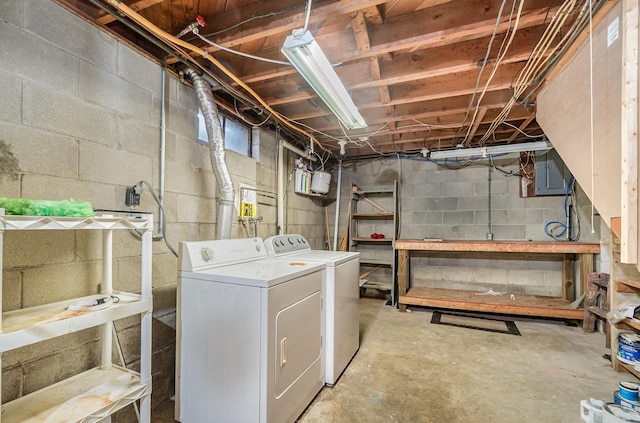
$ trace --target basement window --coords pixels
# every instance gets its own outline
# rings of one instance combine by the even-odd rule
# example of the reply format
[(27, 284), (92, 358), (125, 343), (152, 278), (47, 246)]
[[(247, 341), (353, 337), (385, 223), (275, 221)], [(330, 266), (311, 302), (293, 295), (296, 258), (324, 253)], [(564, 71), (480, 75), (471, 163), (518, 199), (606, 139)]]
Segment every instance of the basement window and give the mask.
[[(225, 149), (231, 150), (248, 157), (251, 157), (251, 129), (239, 121), (229, 117), (221, 113), (219, 113), (220, 122), (222, 127), (225, 141)], [(207, 144), (208, 142), (208, 137), (204, 117), (200, 108), (198, 111), (198, 141)]]

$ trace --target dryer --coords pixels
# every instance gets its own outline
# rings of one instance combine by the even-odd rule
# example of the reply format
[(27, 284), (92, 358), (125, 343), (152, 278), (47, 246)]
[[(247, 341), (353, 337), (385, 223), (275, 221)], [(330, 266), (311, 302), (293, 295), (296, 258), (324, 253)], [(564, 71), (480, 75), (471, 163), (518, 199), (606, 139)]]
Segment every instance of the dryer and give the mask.
[(325, 263), (326, 267), (325, 294), (326, 303), (325, 310), (325, 383), (330, 386), (335, 383), (359, 348), (359, 260), (360, 252), (348, 252), (313, 250), (305, 237), (295, 234), (273, 236), (265, 240), (265, 246), (269, 257), (288, 261), (296, 259), (305, 262)]
[(262, 238), (180, 242), (177, 315), (176, 420), (185, 423), (216, 422), (235, 423), (273, 423), (294, 422), (323, 386), (324, 374), (322, 339), (324, 321), (323, 296), (324, 265), (296, 259), (287, 261), (267, 259)]

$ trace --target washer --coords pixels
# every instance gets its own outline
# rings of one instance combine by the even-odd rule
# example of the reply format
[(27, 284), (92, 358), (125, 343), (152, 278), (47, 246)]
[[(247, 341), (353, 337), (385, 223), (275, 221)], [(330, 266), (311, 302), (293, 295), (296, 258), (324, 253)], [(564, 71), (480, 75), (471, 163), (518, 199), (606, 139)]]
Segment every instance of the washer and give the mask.
[(288, 261), (293, 259), (309, 262), (324, 263), (326, 267), (325, 295), (326, 301), (325, 320), (325, 383), (330, 386), (335, 383), (359, 348), (359, 312), (358, 308), (359, 294), (359, 252), (339, 252), (319, 250), (311, 250), (310, 243), (301, 235), (291, 234), (274, 236), (266, 239), (265, 244), (267, 256)]
[(184, 423), (218, 422), (233, 423), (271, 423), (294, 422), (324, 385), (324, 364), (321, 338), (324, 330), (323, 293), (324, 265), (300, 260), (268, 260), (262, 238), (180, 242), (177, 318), (176, 419)]

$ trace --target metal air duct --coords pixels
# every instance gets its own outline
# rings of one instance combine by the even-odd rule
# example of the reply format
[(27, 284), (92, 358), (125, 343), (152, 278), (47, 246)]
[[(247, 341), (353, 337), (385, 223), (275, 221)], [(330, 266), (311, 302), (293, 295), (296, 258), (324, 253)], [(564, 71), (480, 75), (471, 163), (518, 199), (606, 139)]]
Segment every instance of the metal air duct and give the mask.
[(216, 219), (217, 233), (217, 239), (229, 239), (231, 236), (231, 229), (233, 221), (234, 199), (234, 191), (233, 184), (225, 159), (224, 139), (216, 105), (214, 101), (209, 83), (205, 80), (192, 69), (188, 68), (185, 72), (191, 79), (204, 117), (207, 133), (209, 140), (209, 147), (211, 163), (217, 182), (220, 193), (218, 200), (218, 206)]

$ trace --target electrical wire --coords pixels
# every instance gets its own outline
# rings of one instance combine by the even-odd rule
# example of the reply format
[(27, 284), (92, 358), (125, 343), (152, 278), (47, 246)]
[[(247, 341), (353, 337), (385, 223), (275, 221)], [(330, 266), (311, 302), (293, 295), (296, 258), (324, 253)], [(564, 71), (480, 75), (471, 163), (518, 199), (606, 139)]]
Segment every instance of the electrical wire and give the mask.
[[(492, 70), (478, 99), (473, 117), (470, 123), (475, 122), (479, 109), (480, 104), (486, 93), (489, 85), (495, 75), (514, 38), (517, 31), (524, 4), (524, 0), (520, 0), (518, 11), (516, 15), (515, 21), (512, 31), (511, 28), (511, 21), (513, 17), (513, 11), (515, 8), (515, 1), (514, 3), (508, 23), (509, 30), (506, 35), (501, 46), (496, 59), (493, 64)], [(464, 142), (467, 143), (472, 128), (471, 124), (468, 127)], [(505, 46), (505, 41), (509, 32), (511, 33)], [(479, 145), (483, 145), (481, 141)]]
[(307, 31), (309, 26), (311, 10), (312, 6), (312, 0), (308, 0), (308, 2), (306, 8), (306, 13), (305, 20), (303, 28), (303, 33)]
[[(574, 204), (575, 190), (575, 180), (573, 176), (571, 176), (565, 192), (565, 196), (563, 205), (565, 218), (565, 222), (551, 221), (546, 224), (544, 228), (545, 234), (557, 241), (575, 241), (579, 240), (580, 234), (580, 221), (578, 211)], [(568, 233), (572, 217), (574, 218), (576, 223), (576, 232), (574, 235)]]
[[(225, 66), (211, 55), (208, 51), (180, 39), (159, 28), (141, 15), (119, 0), (103, 0), (137, 23), (168, 43), (172, 43), (199, 55), (212, 64), (241, 87), (247, 92), (276, 118), (292, 130), (310, 139), (323, 150), (328, 151), (320, 142), (309, 133), (301, 128), (294, 125), (284, 118), (267, 103), (256, 92), (233, 73)], [(193, 62), (197, 62), (194, 57), (189, 57)]]
[(263, 18), (277, 16), (291, 11), (297, 8), (298, 4), (281, 10), (259, 15), (255, 15), (231, 26), (208, 34), (204, 34), (204, 36), (209, 37), (217, 35), (223, 33), (241, 26), (254, 20), (262, 19)]
[(525, 137), (534, 139), (536, 138), (540, 138), (540, 136), (538, 135), (530, 135), (526, 133), (522, 130), (514, 125), (505, 121), (501, 123), (503, 124), (510, 127), (514, 129), (518, 132), (525, 136)]
[[(162, 204), (155, 192), (151, 184), (146, 181), (142, 180), (136, 185), (142, 184), (146, 185), (152, 197), (162, 211), (162, 218), (160, 223), (163, 236), (162, 237), (166, 245), (169, 250), (174, 256), (178, 257), (178, 255), (174, 248), (170, 244), (167, 236), (166, 227), (166, 213)], [(129, 230), (132, 234), (141, 239), (142, 235), (136, 230)], [(158, 238), (153, 240), (159, 240)]]
[(292, 66), (290, 62), (283, 61), (256, 56), (251, 54), (236, 50), (231, 49), (216, 43), (206, 38), (198, 33), (197, 29), (194, 29), (193, 32), (196, 36), (206, 43), (217, 48), (224, 51), (244, 57), (265, 62), (270, 63), (288, 66)]
[(272, 116), (271, 112), (268, 117), (265, 120), (258, 124), (253, 123), (244, 118), (237, 108), (237, 103), (235, 97), (234, 99), (234, 109), (236, 113), (236, 115), (246, 123), (252, 126), (253, 127), (260, 127), (270, 120)]
[(493, 42), (497, 34), (502, 15), (502, 12), (506, 3), (506, 0), (503, 0), (500, 7), (492, 35), (490, 40), (488, 44), (488, 48), (476, 81), (476, 85), (471, 99), (465, 115), (458, 131), (454, 137), (454, 141), (458, 137), (469, 115), (471, 109), (480, 84), (481, 76), (488, 62)]
[[(581, 8), (578, 7), (578, 0), (566, 0), (554, 15), (521, 71), (519, 73), (516, 80), (513, 84), (513, 93), (512, 97), (492, 123), (480, 140), (481, 144), (494, 135), (495, 131), (500, 124), (505, 121), (510, 111), (523, 95), (541, 75), (549, 71), (554, 65), (563, 52), (585, 24), (591, 13), (591, 1), (585, 2)], [(565, 25), (570, 17), (574, 16), (578, 8), (577, 17), (569, 29), (565, 31)], [(559, 41), (553, 42), (558, 36), (562, 36)]]

